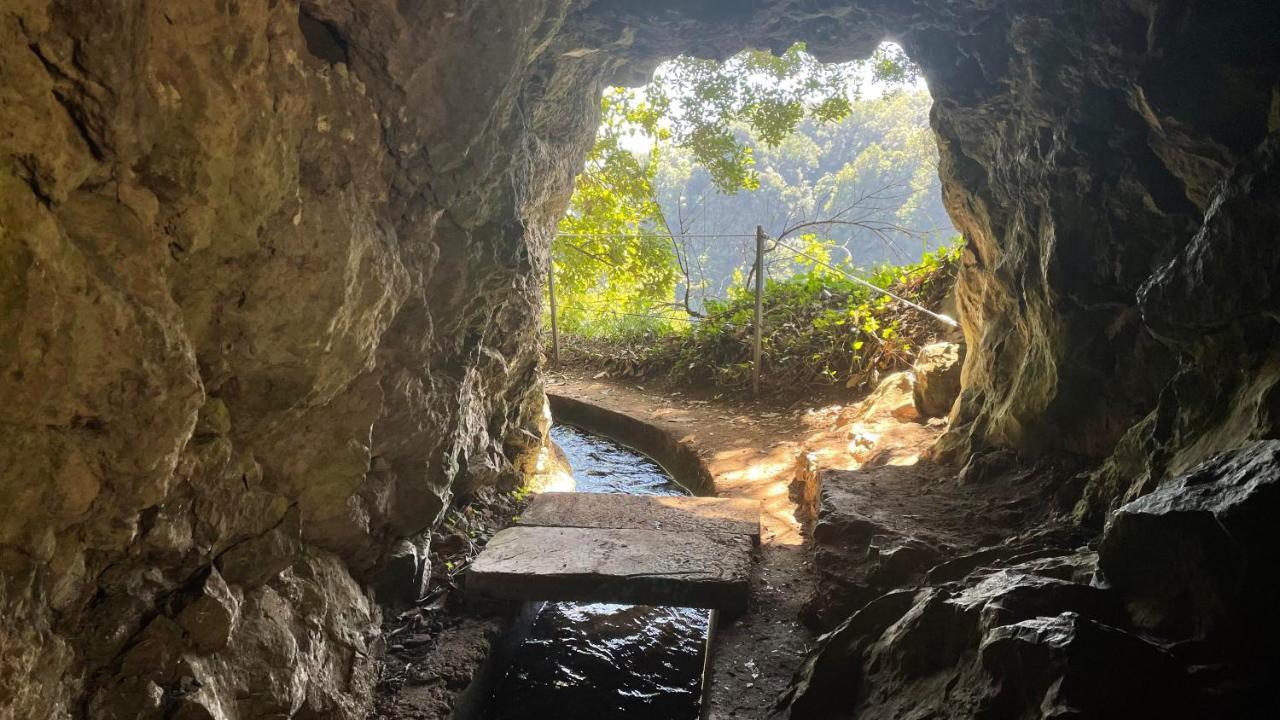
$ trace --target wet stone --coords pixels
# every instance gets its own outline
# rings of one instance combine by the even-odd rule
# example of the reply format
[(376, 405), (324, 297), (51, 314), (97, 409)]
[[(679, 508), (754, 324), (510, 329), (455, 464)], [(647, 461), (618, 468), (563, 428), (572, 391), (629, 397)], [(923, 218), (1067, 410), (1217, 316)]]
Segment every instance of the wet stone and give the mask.
[(535, 499), (520, 519), (520, 525), (588, 528), (639, 529), (676, 532), (717, 533), (748, 536), (758, 545), (760, 537), (760, 503), (754, 500), (684, 496), (628, 495), (605, 493), (544, 493)]
[(745, 607), (749, 591), (749, 575), (752, 547), (748, 536), (626, 529), (515, 526), (497, 533), (472, 564), (467, 576), (468, 592), (509, 599), (611, 602), (710, 608), (739, 612)]

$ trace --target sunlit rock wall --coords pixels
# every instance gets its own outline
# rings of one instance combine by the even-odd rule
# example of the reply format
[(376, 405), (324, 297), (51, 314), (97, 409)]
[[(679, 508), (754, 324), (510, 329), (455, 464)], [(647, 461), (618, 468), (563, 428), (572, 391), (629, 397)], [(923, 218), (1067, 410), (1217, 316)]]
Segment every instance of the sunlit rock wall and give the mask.
[(393, 540), (431, 526), (450, 497), (482, 484), (513, 483), (542, 430), (536, 330), (548, 235), (595, 124), (594, 64), (547, 64), (544, 52), (565, 11), (564, 2), (436, 3), (379, 1), (179, 0), (159, 3), (19, 0), (0, 11), (0, 520), (0, 718), (361, 717), (373, 682), (377, 612), (364, 589)]

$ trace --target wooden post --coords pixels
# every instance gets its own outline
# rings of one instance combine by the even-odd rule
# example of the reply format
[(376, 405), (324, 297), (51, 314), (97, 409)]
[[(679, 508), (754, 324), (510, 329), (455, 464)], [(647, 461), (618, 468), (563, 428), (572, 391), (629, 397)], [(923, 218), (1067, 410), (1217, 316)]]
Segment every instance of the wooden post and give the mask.
[(766, 236), (762, 227), (757, 225), (756, 232), (755, 300), (754, 317), (753, 363), (752, 383), (754, 397), (759, 397), (760, 391), (760, 379), (762, 348), (762, 317), (765, 268), (764, 264), (765, 240)]
[(560, 358), (558, 332), (557, 307), (554, 276), (554, 263), (549, 261), (548, 278), (548, 286), (550, 305), (550, 316), (552, 340), (552, 362), (553, 366), (558, 366)]

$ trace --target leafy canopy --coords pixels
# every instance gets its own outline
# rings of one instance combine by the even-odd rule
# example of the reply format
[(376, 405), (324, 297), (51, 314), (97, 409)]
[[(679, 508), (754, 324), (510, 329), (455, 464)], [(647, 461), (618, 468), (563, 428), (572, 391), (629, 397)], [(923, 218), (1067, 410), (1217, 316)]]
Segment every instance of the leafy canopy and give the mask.
[(797, 44), (778, 57), (764, 51), (747, 51), (723, 62), (682, 56), (661, 67), (645, 89), (611, 88), (601, 98), (601, 126), (552, 249), (563, 327), (572, 332), (621, 330), (641, 319), (650, 326), (655, 318), (669, 326), (689, 319), (673, 300), (685, 261), (657, 197), (654, 178), (677, 151), (708, 172), (716, 191), (728, 195), (761, 187), (751, 144), (745, 141), (743, 131), (769, 148), (779, 147), (806, 120), (829, 124), (847, 117), (859, 92), (858, 79), (865, 76), (897, 82), (912, 82), (915, 72), (903, 55), (885, 48), (866, 61), (836, 65), (821, 64)]
[[(677, 270), (669, 240), (653, 231), (661, 222), (661, 210), (655, 196), (653, 182), (668, 131), (660, 124), (666, 105), (647, 101), (638, 91), (612, 87), (602, 97), (600, 129), (584, 170), (578, 177), (569, 212), (559, 225), (559, 235), (551, 248), (558, 293), (562, 299), (560, 319), (570, 331), (580, 330), (588, 318), (607, 310), (625, 317), (640, 317), (652, 312), (654, 305), (673, 295)], [(656, 140), (643, 155), (624, 148), (624, 142), (640, 133)]]

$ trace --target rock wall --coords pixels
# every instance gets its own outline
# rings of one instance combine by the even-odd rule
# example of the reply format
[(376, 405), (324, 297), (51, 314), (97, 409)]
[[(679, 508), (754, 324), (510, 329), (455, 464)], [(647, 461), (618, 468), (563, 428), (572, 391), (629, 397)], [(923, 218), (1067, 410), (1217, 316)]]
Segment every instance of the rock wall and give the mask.
[[(1276, 331), (1258, 318), (1274, 305), (1270, 282), (1257, 280), (1276, 266), (1263, 238), (1275, 206), (1256, 197), (1236, 204), (1260, 219), (1226, 230), (1233, 238), (1202, 239), (1223, 199), (1225, 181), (1276, 131), (1280, 50), (1271, 39), (1280, 26), (1280, 11), (1272, 4), (1188, 2), (1083, 3), (1054, 2), (1000, 6), (968, 36), (948, 43), (932, 30), (910, 34), (910, 47), (930, 72), (948, 208), (969, 241), (959, 294), (970, 352), (965, 369), (965, 390), (942, 455), (962, 455), (976, 445), (996, 444), (1031, 453), (1062, 449), (1096, 458), (1107, 457), (1136, 422), (1169, 440), (1169, 422), (1186, 430), (1171, 444), (1188, 447), (1239, 385), (1256, 384), (1266, 357), (1277, 353), (1262, 336)], [(1276, 430), (1269, 419), (1255, 416), (1189, 454), (1170, 471), (1183, 470), (1215, 451)], [(1216, 333), (1254, 336), (1247, 367), (1235, 368), (1230, 351), (1212, 356), (1199, 334), (1211, 328)], [(1097, 482), (1091, 501), (1105, 506), (1127, 493), (1133, 467), (1125, 479)], [(1215, 388), (1172, 395), (1168, 388), (1202, 382)], [(1152, 448), (1136, 449), (1133, 437), (1126, 441), (1129, 455), (1150, 455)], [(1159, 399), (1162, 421), (1151, 414)]]
[[(1116, 453), (1121, 468), (1099, 473), (1081, 510), (1091, 517), (1221, 449), (1275, 434), (1269, 389), (1275, 382), (1274, 298), (1268, 278), (1277, 261), (1263, 237), (1274, 234), (1274, 205), (1249, 177), (1274, 177), (1264, 147), (1280, 128), (1280, 8), (1271, 2), (1193, 0), (994, 2), (729, 2), (637, 3), (609, 0), (594, 3), (584, 22), (600, 37), (626, 36), (626, 46), (604, 49), (629, 59), (623, 70), (642, 70), (679, 51), (722, 57), (746, 46), (781, 49), (800, 39), (825, 61), (865, 56), (883, 37), (897, 38), (922, 68), (935, 101), (931, 121), (939, 141), (944, 199), (953, 219), (969, 241), (957, 295), (967, 343), (962, 396), (951, 416), (952, 430), (934, 452), (939, 459), (963, 460), (973, 451), (995, 445), (1029, 456), (1062, 451), (1102, 461)], [(1219, 208), (1229, 195), (1245, 219), (1223, 220)]]
[(923, 67), (933, 93), (947, 207), (971, 241), (959, 294), (968, 345), (961, 397), (940, 456), (959, 457), (982, 445), (1114, 457), (1092, 483), (1081, 512), (1096, 512), (1221, 448), (1275, 434), (1276, 133), (1280, 130), (1276, 4), (1242, 0), (852, 1), (414, 0), (9, 0), (0, 19), (0, 502), (0, 717), (360, 717), (372, 680), (377, 612), (366, 591), (389, 548), (432, 524), (452, 495), (516, 480), (541, 431), (535, 331), (548, 237), (592, 134), (601, 82), (640, 82), (659, 60), (686, 50), (709, 56), (803, 40), (827, 60), (865, 56), (884, 36), (898, 37)]
[(598, 92), (589, 62), (552, 67), (543, 54), (568, 9), (563, 1), (454, 4), (351, 0), (196, 0), (158, 3), (18, 0), (0, 14), (0, 417), (0, 718), (361, 717), (373, 683), (377, 612), (365, 590), (394, 540), (429, 528), (451, 496), (482, 484), (515, 483), (528, 451), (542, 441), (536, 329), (549, 226), (563, 208), (575, 167), (591, 138)]

